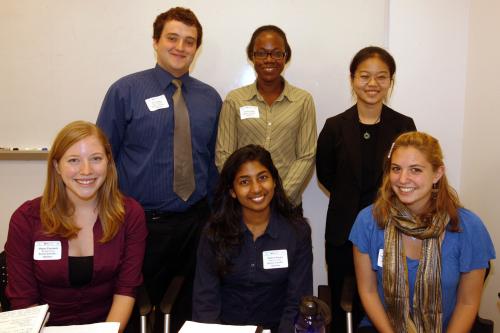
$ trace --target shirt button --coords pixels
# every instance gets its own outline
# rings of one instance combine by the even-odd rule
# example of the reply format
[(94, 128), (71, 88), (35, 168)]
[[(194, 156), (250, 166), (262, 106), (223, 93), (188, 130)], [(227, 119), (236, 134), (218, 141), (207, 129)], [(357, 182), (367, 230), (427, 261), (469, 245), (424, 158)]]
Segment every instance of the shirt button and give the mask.
[(266, 140), (270, 140), (270, 137), (268, 136), (267, 135)]
[(251, 265), (252, 268), (256, 266), (255, 265), (253, 262)]
[(272, 123), (270, 122), (268, 122), (268, 126), (271, 126)]

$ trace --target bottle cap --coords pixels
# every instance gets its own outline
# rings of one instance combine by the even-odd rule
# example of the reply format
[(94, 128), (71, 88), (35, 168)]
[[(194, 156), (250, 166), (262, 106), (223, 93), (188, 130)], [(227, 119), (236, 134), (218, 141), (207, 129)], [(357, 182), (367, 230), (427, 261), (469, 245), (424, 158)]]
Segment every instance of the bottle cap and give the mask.
[(316, 316), (318, 312), (318, 308), (316, 302), (313, 301), (315, 300), (311, 300), (303, 299), (300, 306), (300, 312), (305, 315), (308, 316)]

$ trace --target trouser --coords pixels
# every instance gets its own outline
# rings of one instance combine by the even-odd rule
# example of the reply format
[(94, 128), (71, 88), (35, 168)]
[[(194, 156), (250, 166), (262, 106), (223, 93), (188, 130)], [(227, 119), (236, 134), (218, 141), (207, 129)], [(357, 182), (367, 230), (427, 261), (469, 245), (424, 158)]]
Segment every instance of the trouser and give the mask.
[(185, 276), (185, 282), (178, 296), (172, 315), (172, 332), (177, 332), (186, 320), (191, 320), (192, 306), (192, 294), (198, 244), (201, 233), (210, 213), (208, 202), (205, 198), (191, 207), (188, 211), (180, 213), (174, 213), (146, 211), (146, 217), (149, 234), (147, 240), (143, 269), (144, 282), (152, 303), (157, 306), (154, 332), (163, 332), (163, 316), (158, 308), (165, 292), (173, 277), (180, 275)]
[[(346, 314), (341, 307), (341, 295), (344, 279), (348, 276), (355, 276), (352, 249), (352, 243), (347, 240), (344, 244), (337, 246), (327, 242), (325, 248), (325, 252), (328, 271), (328, 282), (331, 292), (331, 302), (332, 320), (330, 326), (330, 333), (342, 333), (346, 332)], [(353, 298), (353, 327), (356, 327), (364, 315), (357, 289)]]

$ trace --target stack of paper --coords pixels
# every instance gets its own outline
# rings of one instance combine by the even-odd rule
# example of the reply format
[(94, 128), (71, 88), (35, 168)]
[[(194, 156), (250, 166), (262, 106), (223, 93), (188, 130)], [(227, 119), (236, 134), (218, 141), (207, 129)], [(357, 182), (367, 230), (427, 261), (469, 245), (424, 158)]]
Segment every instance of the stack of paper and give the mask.
[(117, 322), (102, 322), (104, 323), (99, 323), (83, 325), (59, 326), (54, 326), (44, 327), (40, 333), (90, 333), (88, 332), (97, 333), (118, 333), (120, 324)]
[(39, 333), (45, 322), (48, 317), (48, 305), (42, 305), (23, 309), (3, 312), (0, 313), (0, 332), (19, 333)]
[(186, 321), (179, 332), (180, 333), (255, 333), (257, 328), (256, 326), (235, 326), (231, 325), (209, 324), (199, 323), (190, 321)]
[(86, 333), (90, 332), (95, 333), (118, 333), (120, 324), (117, 322), (109, 322), (84, 325), (61, 326), (43, 327), (49, 316), (48, 305), (42, 305), (23, 309), (4, 312), (0, 312), (0, 332), (11, 333)]

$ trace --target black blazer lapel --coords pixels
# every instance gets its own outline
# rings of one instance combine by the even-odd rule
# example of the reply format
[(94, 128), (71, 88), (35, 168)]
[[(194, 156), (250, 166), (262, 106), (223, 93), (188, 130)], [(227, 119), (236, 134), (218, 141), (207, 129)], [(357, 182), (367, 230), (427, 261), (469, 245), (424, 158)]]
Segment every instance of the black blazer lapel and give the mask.
[(341, 125), (342, 134), (345, 139), (347, 147), (347, 152), (349, 159), (351, 167), (352, 166), (356, 181), (360, 188), (362, 180), (361, 161), (361, 149), (360, 140), (359, 119), (356, 104), (347, 111)]
[(378, 160), (375, 163), (374, 170), (375, 174), (381, 176), (384, 162), (387, 157), (388, 150), (391, 146), (394, 139), (395, 133), (397, 130), (397, 124), (394, 123), (394, 118), (392, 117), (391, 110), (385, 105), (383, 105), (381, 113), (381, 118), (380, 125), (378, 133), (378, 138), (376, 148), (376, 153), (375, 155)]

